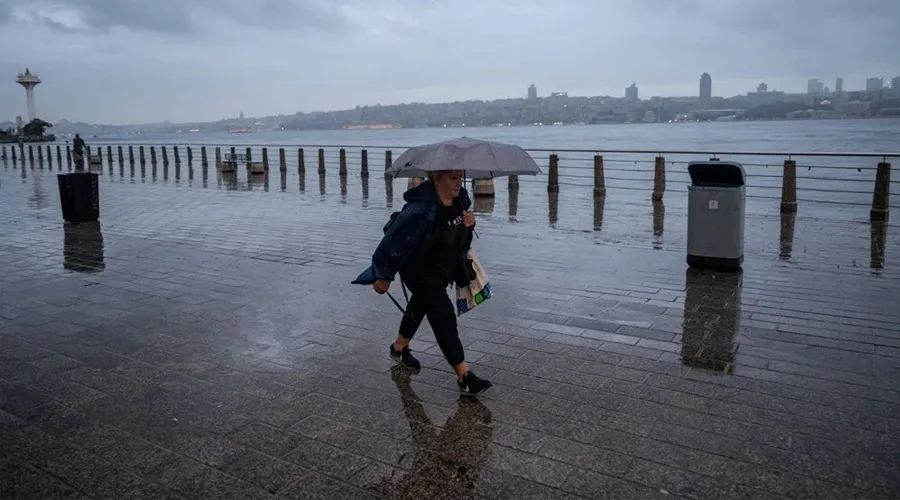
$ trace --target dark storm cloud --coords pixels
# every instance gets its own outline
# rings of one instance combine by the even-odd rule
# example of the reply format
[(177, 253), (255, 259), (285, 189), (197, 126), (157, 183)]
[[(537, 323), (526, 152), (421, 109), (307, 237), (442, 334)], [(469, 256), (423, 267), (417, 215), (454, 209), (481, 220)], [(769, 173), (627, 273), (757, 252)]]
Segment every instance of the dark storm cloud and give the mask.
[[(314, 0), (260, 0), (254, 1), (236, 0), (4, 0), (0, 10), (0, 22), (9, 21), (15, 9), (31, 22), (66, 32), (80, 32), (105, 31), (114, 28), (169, 34), (186, 35), (201, 32), (219, 20), (246, 27), (258, 27), (296, 30), (315, 29), (336, 30), (344, 24), (339, 9), (329, 2)], [(71, 27), (48, 13), (57, 12), (61, 9), (69, 9), (78, 13), (83, 24), (77, 27)]]

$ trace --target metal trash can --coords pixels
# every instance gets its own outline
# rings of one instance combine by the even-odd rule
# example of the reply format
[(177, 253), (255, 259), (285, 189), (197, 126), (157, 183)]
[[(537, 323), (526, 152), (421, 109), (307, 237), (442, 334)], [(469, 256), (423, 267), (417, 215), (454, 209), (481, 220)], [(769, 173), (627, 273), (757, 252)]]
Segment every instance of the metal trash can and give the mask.
[(58, 174), (58, 182), (63, 219), (67, 222), (79, 223), (77, 222), (95, 221), (99, 219), (99, 174), (87, 172), (74, 172), (72, 173)]
[(746, 194), (745, 189), (746, 179), (744, 169), (739, 163), (713, 160), (700, 162), (691, 162), (688, 167), (691, 183), (688, 189), (688, 222), (687, 265), (694, 268), (724, 270), (737, 270), (742, 266), (744, 249), (745, 213)]

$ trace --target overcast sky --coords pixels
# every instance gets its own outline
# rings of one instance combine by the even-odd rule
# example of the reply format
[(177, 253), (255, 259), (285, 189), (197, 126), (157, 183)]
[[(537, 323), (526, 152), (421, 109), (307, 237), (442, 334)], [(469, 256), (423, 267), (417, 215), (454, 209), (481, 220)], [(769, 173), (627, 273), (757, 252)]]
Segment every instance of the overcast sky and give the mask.
[(729, 96), (749, 91), (765, 80), (771, 89), (805, 92), (807, 78), (817, 77), (833, 88), (835, 77), (844, 76), (846, 89), (863, 88), (865, 76), (900, 76), (900, 0), (424, 0), (0, 0), (0, 122), (26, 114), (24, 90), (14, 82), (17, 65), (27, 66), (44, 81), (36, 90), (37, 115), (53, 122), (63, 118), (100, 123), (212, 120), (244, 112), (247, 116), (346, 108), (373, 103), (429, 102), (525, 96), (528, 84), (535, 83), (540, 95), (562, 90), (574, 95), (624, 95), (624, 87), (635, 81), (643, 98), (658, 95), (697, 95), (700, 73), (712, 74), (714, 95)]

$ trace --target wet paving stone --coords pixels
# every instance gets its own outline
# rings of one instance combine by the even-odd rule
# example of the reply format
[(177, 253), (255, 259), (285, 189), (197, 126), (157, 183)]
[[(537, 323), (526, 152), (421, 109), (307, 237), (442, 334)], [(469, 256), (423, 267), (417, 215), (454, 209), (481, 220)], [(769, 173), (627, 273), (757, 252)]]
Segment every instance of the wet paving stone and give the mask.
[[(368, 261), (389, 211), (382, 178), (349, 178), (349, 195), (338, 195), (337, 176), (326, 176), (325, 189), (297, 191), (296, 174), (284, 191), (226, 180), (211, 166), (207, 182), (112, 175), (101, 176), (101, 222), (74, 226), (62, 224), (54, 171), (0, 165), (0, 498), (457, 498), (524, 499), (617, 498), (900, 498), (900, 274), (889, 264), (900, 249), (899, 228), (888, 225), (879, 268), (870, 268), (869, 223), (797, 215), (792, 258), (780, 257), (778, 205), (749, 211), (746, 259), (741, 274), (688, 270), (685, 265), (683, 192), (667, 192), (667, 241), (653, 246), (649, 210), (631, 210), (636, 199), (609, 197), (603, 232), (571, 229), (590, 219), (590, 199), (575, 186), (556, 214), (557, 228), (548, 226), (546, 192), (521, 192), (517, 219), (506, 218), (506, 191), (498, 189), (495, 211), (480, 210), (477, 248), (496, 290), (491, 301), (458, 319), (472, 369), (495, 382), (479, 403), (461, 398), (426, 322), (412, 345), (424, 366), (418, 374), (394, 369), (385, 352), (400, 320), (393, 303), (349, 282)], [(398, 179), (391, 206), (397, 208), (402, 187)]]

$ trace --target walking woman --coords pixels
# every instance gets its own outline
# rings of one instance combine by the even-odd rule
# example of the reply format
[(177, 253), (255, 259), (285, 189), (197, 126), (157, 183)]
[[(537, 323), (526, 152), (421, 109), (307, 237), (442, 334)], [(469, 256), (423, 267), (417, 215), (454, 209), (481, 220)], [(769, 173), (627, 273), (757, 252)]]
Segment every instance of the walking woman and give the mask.
[(463, 394), (477, 395), (491, 387), (491, 382), (478, 377), (469, 369), (458, 333), (456, 311), (447, 291), (449, 285), (467, 286), (472, 277), (471, 267), (466, 256), (471, 244), (475, 222), (474, 213), (470, 211), (471, 201), (467, 192), (462, 186), (462, 171), (441, 171), (431, 173), (428, 180), (404, 193), (405, 206), (387, 225), (384, 236), (374, 253), (371, 266), (361, 273), (353, 283), (371, 285), (378, 294), (387, 293), (397, 273), (412, 294), (402, 319), (396, 339), (389, 349), (390, 356), (407, 367), (417, 369), (421, 364), (412, 354), (409, 345), (423, 319), (427, 317), (439, 348), (457, 375), (459, 389)]

